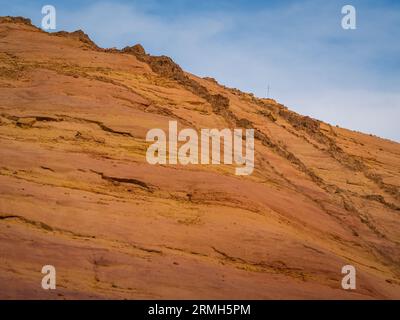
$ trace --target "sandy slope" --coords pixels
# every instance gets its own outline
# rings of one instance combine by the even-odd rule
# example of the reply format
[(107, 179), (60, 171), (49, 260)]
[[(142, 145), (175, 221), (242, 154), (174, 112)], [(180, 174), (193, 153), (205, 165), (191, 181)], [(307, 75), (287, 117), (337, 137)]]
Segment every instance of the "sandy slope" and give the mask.
[[(240, 91), (223, 87), (212, 79), (203, 79), (184, 72), (168, 58), (147, 56), (139, 45), (123, 51), (98, 49), (82, 32), (51, 35), (41, 31), (22, 19), (0, 18), (0, 298), (346, 298), (400, 298), (400, 231), (399, 226), (400, 144), (375, 137), (335, 127), (294, 113), (272, 100), (257, 99)], [(168, 120), (177, 120), (180, 127), (204, 128), (247, 127), (256, 130), (256, 166), (252, 176), (235, 176), (232, 166), (193, 165), (189, 166), (174, 165), (152, 166), (146, 162), (146, 132), (152, 128), (167, 128)], [(341, 267), (347, 263), (357, 267), (357, 291), (346, 291), (341, 288)], [(41, 269), (47, 263), (57, 268), (57, 291), (44, 291), (41, 287)]]

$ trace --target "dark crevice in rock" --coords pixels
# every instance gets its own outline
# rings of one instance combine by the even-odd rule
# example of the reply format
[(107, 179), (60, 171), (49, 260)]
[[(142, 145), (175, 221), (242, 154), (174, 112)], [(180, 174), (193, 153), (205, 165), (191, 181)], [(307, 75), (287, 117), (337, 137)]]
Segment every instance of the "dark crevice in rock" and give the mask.
[(388, 203), (384, 198), (382, 195), (378, 195), (372, 194), (374, 195), (368, 195), (364, 196), (364, 198), (369, 200), (378, 202), (388, 207), (393, 210), (400, 211), (400, 207), (399, 207), (392, 203)]
[(84, 118), (76, 117), (72, 117), (65, 115), (58, 115), (58, 116), (63, 118), (64, 119), (71, 119), (88, 123), (96, 124), (97, 125), (104, 131), (120, 135), (132, 137), (134, 136), (129, 132), (127, 132), (115, 130), (107, 126), (103, 123), (99, 121), (95, 120), (88, 119)]
[(56, 172), (54, 170), (48, 167), (44, 166), (40, 166), (40, 168), (44, 169), (42, 170), (47, 170), (52, 172)]
[(137, 185), (149, 191), (152, 191), (151, 187), (149, 185), (142, 181), (137, 179), (131, 178), (118, 177), (108, 176), (101, 172), (96, 172), (98, 171), (90, 170), (93, 172), (101, 176), (101, 178), (107, 181), (121, 183), (125, 183)]

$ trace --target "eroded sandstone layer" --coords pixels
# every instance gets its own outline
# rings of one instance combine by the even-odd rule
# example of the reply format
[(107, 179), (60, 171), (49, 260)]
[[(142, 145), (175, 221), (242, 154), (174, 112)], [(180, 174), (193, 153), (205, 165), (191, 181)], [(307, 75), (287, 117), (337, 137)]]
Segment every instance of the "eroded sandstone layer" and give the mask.
[[(336, 127), (295, 113), (273, 100), (264, 99), (219, 85), (214, 79), (197, 77), (184, 71), (168, 57), (152, 57), (139, 45), (119, 50), (98, 48), (83, 31), (48, 34), (31, 25), (28, 19), (4, 17), (0, 19), (0, 298), (150, 298), (211, 298), (306, 298), (385, 299), (400, 298), (400, 161), (400, 144), (376, 137)], [(230, 165), (149, 165), (144, 157), (149, 144), (144, 138), (150, 128), (163, 128), (167, 133), (169, 120), (176, 120), (181, 128), (253, 128), (255, 132), (255, 168), (252, 176), (236, 176)], [(348, 291), (341, 289), (341, 267), (349, 263), (357, 268), (357, 289)], [(41, 267), (50, 264), (57, 269), (57, 290), (44, 291), (41, 287)]]

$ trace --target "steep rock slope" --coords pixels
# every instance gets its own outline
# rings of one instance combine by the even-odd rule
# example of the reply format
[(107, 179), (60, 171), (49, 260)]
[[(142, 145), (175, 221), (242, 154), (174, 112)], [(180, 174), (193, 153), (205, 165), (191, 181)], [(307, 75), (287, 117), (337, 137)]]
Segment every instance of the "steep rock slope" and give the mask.
[[(3, 17), (0, 24), (0, 298), (346, 298), (400, 298), (400, 233), (399, 225), (400, 145), (394, 142), (336, 127), (295, 113), (273, 100), (263, 99), (218, 84), (214, 79), (197, 77), (184, 71), (168, 57), (149, 56), (140, 45), (119, 50), (98, 48), (82, 31), (48, 34), (33, 26), (28, 19)], [(177, 120), (180, 128), (253, 128), (255, 132), (255, 170), (251, 176), (236, 176), (230, 165), (149, 165), (146, 160), (146, 133), (151, 127), (167, 130), (169, 120)], [(341, 267), (349, 263), (357, 268), (357, 289), (349, 292), (341, 288)], [(57, 268), (57, 291), (41, 290), (41, 267), (48, 264)]]

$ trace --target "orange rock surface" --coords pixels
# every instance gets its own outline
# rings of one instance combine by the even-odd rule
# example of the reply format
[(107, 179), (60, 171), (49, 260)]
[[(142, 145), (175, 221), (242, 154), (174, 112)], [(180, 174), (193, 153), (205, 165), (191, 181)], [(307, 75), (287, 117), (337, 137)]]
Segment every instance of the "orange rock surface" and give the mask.
[[(332, 126), (323, 122), (296, 114), (274, 100), (264, 99), (219, 85), (214, 79), (197, 77), (184, 71), (169, 58), (149, 56), (139, 45), (121, 50), (99, 48), (82, 32), (48, 34), (31, 25), (28, 20), (4, 17), (0, 21), (0, 298), (67, 299), (84, 298), (173, 299), (269, 299), (273, 298), (306, 299), (400, 299), (400, 143)], [(146, 160), (146, 133), (153, 128), (167, 129), (169, 120), (177, 120), (180, 128), (255, 128), (255, 169), (251, 176), (235, 176), (233, 165), (149, 165)], [(42, 266), (50, 264), (57, 268), (57, 290), (41, 289)], [(341, 268), (349, 263), (357, 269), (357, 290), (343, 290)]]

